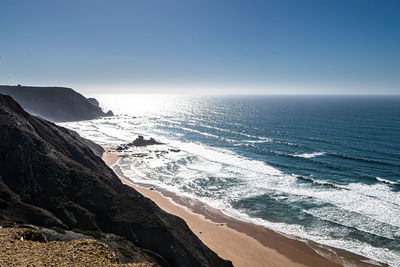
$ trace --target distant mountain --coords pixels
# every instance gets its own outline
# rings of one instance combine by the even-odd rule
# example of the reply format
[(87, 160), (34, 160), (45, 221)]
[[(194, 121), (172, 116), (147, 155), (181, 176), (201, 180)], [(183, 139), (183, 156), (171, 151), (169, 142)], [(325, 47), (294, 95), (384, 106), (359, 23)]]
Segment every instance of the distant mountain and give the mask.
[(92, 142), (82, 138), (76, 133), (40, 118), (32, 116), (23, 110), (21, 106), (10, 97), (0, 94), (0, 225), (31, 224), (47, 227), (56, 227), (66, 229), (79, 229), (111, 233), (125, 237), (137, 246), (150, 251), (163, 259), (163, 266), (233, 266), (230, 262), (220, 258), (200, 241), (191, 231), (183, 220), (167, 213), (132, 188), (123, 184), (115, 174), (100, 158), (102, 148)]
[(53, 122), (60, 122), (86, 120), (94, 119), (106, 116), (111, 116), (114, 114), (111, 111), (104, 113), (95, 99), (87, 99), (82, 95), (70, 88), (60, 87), (43, 87), (19, 86), (14, 86), (0, 85), (0, 93), (3, 94), (12, 96), (25, 110), (34, 115), (37, 115)]

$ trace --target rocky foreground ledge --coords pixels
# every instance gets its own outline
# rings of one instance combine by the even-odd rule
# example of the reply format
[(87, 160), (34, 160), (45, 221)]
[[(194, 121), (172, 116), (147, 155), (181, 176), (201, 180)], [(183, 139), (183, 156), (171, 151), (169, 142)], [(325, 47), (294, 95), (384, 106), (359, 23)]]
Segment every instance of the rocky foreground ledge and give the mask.
[(108, 245), (93, 239), (82, 238), (66, 242), (60, 241), (48, 241), (46, 236), (41, 232), (37, 230), (28, 228), (0, 228), (0, 266), (120, 266), (143, 267), (155, 267), (160, 265), (148, 259), (136, 260), (136, 262), (126, 263), (122, 263), (120, 257), (130, 258), (134, 259), (135, 252), (123, 247), (118, 247), (125, 255), (118, 255), (110, 249)]

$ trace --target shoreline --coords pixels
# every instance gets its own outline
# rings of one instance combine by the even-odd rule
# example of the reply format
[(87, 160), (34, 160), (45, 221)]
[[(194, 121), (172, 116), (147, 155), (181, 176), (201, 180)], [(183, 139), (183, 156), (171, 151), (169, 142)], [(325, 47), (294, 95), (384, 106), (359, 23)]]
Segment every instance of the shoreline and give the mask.
[(232, 261), (234, 266), (261, 266), (324, 266), (328, 267), (348, 265), (357, 266), (383, 266), (367, 258), (339, 249), (329, 247), (310, 241), (304, 241), (293, 239), (261, 226), (248, 222), (239, 220), (226, 215), (220, 211), (196, 200), (180, 196), (174, 193), (150, 184), (142, 184), (134, 183), (124, 176), (117, 163), (120, 158), (116, 153), (106, 146), (103, 158), (106, 164), (112, 168), (124, 184), (132, 187), (140, 193), (154, 202), (164, 211), (182, 218), (201, 241), (221, 257)]

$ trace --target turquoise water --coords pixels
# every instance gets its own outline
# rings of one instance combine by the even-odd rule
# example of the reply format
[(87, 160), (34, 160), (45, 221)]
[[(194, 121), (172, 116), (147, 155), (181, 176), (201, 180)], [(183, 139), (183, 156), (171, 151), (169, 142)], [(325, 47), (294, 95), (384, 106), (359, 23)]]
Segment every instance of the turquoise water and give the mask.
[[(386, 97), (248, 96), (187, 97), (152, 95), (97, 95), (99, 101), (118, 113), (114, 118), (64, 124), (85, 136), (104, 145), (114, 145), (132, 141), (138, 134), (156, 138), (166, 145), (132, 149), (126, 158), (119, 163), (126, 175), (134, 181), (156, 184), (177, 193), (201, 200), (232, 216), (259, 224), (289, 235), (348, 250), (396, 266), (400, 260), (400, 97)], [(178, 148), (181, 152), (172, 152), (170, 148)]]

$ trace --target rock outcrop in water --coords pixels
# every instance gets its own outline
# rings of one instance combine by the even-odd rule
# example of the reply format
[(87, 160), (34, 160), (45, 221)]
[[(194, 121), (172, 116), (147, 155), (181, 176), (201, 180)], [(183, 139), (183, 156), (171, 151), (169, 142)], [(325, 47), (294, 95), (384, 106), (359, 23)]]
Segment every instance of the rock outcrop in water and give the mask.
[(163, 143), (156, 141), (154, 138), (146, 139), (145, 140), (143, 136), (138, 136), (133, 142), (119, 146), (116, 150), (118, 151), (122, 151), (125, 150), (130, 147), (134, 146), (138, 147), (142, 147), (152, 145), (159, 145), (163, 144)]
[(64, 229), (78, 229), (111, 233), (125, 237), (138, 247), (145, 249), (162, 259), (163, 266), (232, 266), (230, 262), (220, 258), (200, 241), (190, 230), (183, 220), (165, 212), (135, 190), (123, 184), (111, 169), (95, 154), (101, 152), (101, 147), (80, 137), (76, 133), (25, 112), (20, 105), (8, 96), (0, 95), (0, 225), (25, 224), (32, 224), (47, 227), (56, 227)]
[(97, 100), (93, 99), (90, 100), (70, 88), (60, 87), (42, 87), (20, 86), (10, 86), (0, 85), (0, 93), (3, 94), (12, 96), (22, 107), (30, 113), (44, 118), (51, 121), (58, 122), (74, 121), (95, 119), (106, 116), (113, 116), (112, 111), (104, 112), (102, 110), (99, 106)]

